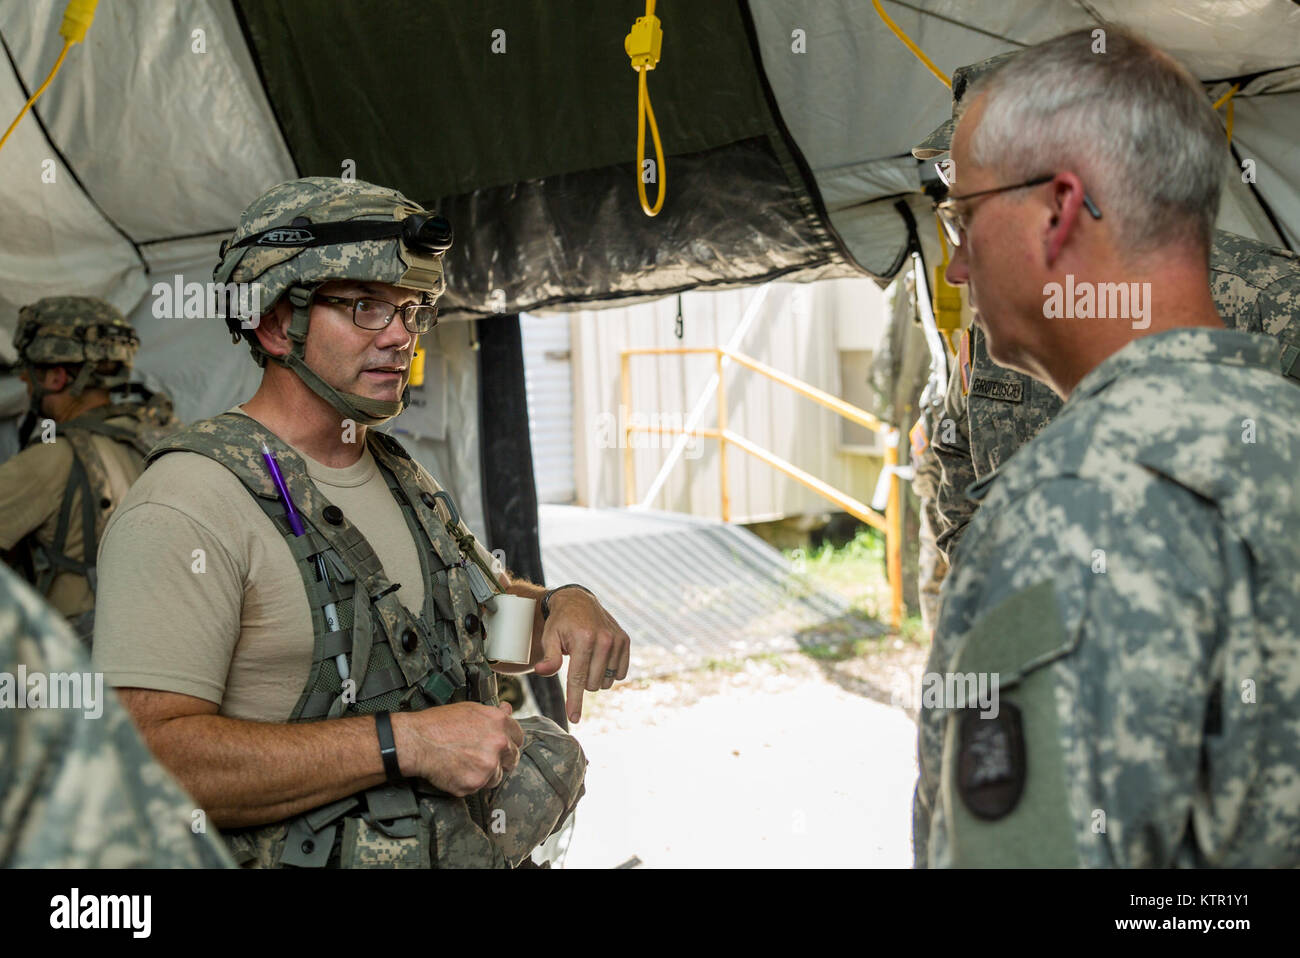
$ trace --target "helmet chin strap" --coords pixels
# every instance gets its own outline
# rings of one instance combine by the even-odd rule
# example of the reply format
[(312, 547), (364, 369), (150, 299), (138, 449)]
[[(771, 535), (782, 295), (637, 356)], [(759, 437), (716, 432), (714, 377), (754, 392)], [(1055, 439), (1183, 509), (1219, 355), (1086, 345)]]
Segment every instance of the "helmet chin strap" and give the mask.
[(337, 390), (327, 383), (304, 362), (305, 342), (309, 320), (309, 297), (298, 296), (299, 290), (291, 290), (290, 295), (293, 306), (293, 316), (288, 333), (292, 346), (288, 356), (272, 358), (295, 373), (309, 389), (322, 398), (344, 417), (367, 426), (380, 425), (401, 413), (409, 404), (409, 386), (398, 400), (381, 400)]

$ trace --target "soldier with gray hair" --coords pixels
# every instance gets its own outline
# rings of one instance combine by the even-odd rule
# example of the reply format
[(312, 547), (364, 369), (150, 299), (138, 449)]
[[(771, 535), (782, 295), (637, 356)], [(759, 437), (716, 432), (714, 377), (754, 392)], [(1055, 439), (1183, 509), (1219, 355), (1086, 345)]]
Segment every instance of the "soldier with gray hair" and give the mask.
[(918, 859), (933, 865), (1293, 866), (1300, 862), (1300, 808), (1286, 782), (1300, 775), (1300, 744), (1289, 730), (1300, 710), (1295, 644), (1300, 635), (1300, 548), (1293, 531), (1300, 526), (1300, 388), (1279, 374), (1284, 350), (1266, 335), (1225, 329), (1206, 279), (1224, 159), (1225, 139), (1198, 83), (1167, 55), (1129, 34), (1107, 27), (1105, 52), (1094, 52), (1091, 30), (1072, 33), (1019, 53), (965, 91), (951, 148), (960, 186), (938, 209), (955, 246), (948, 281), (966, 285), (991, 360), (1045, 383), (1065, 401), (1056, 418), (996, 471), (967, 490), (979, 507), (952, 561), (929, 670), (997, 677), (998, 708), (980, 712), (959, 701), (921, 709), (916, 829)]
[(99, 298), (56, 295), (21, 308), (14, 343), (31, 404), (22, 430), (33, 442), (0, 467), (0, 549), (10, 550), (10, 560), (72, 625), (75, 631), (88, 646), (93, 636), (97, 545), (110, 515), (144, 467), (144, 456), (175, 424), (169, 397), (129, 382), (140, 339), (118, 309)]
[[(586, 762), (578, 743), (547, 718), (515, 720), (497, 695), (496, 671), (554, 674), (569, 656), (569, 715), (577, 721), (582, 696), (628, 674), (629, 638), (593, 595), (577, 586), (546, 589), (500, 573), (461, 519), (451, 496), (391, 437), (373, 428), (397, 416), (409, 402), (408, 376), (417, 338), (435, 327), (451, 225), (396, 191), (361, 182), (312, 177), (279, 184), (252, 203), (221, 250), (214, 278), (223, 284), (261, 284), (270, 307), (259, 317), (226, 319), (236, 343), (244, 338), (264, 373), (260, 389), (241, 406), (190, 427), (160, 445), (106, 533), (96, 656), (154, 750), (210, 813), (241, 864), (265, 867), (516, 867), (567, 818), (582, 794)], [(518, 666), (487, 661), (482, 618), (503, 593), (537, 599), (529, 661)]]
[[(937, 417), (928, 453), (938, 468), (937, 488), (934, 494), (938, 547), (946, 561), (952, 556), (978, 505), (964, 494), (972, 483), (991, 475), (1055, 416), (1063, 401), (1050, 387), (1019, 371), (997, 364), (988, 355), (984, 333), (974, 324), (963, 335), (941, 411)], [(1281, 366), (1283, 373), (1300, 382), (1300, 258), (1295, 253), (1220, 229), (1215, 231), (1210, 260), (1210, 291), (1226, 327), (1270, 334), (1282, 342)], [(952, 85), (955, 112), (969, 85), (1015, 54), (1003, 54), (954, 71)], [(918, 159), (932, 159), (949, 153), (954, 122), (949, 121), (934, 131), (911, 151)], [(942, 160), (938, 165), (953, 173), (951, 165)]]

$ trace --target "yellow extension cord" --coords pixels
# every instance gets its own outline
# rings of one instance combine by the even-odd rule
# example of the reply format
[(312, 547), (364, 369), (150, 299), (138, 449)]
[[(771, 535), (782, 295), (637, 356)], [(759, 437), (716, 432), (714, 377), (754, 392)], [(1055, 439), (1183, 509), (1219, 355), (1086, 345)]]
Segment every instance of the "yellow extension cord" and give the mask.
[(93, 19), (98, 0), (70, 0), (65, 10), (59, 32), (65, 39), (63, 46), (51, 72), (22, 108), (0, 140), (1, 150), (21, 120), (50, 84), (58, 72), (71, 46), (76, 43), (83, 41)]
[[(655, 67), (660, 59), (662, 42), (662, 31), (659, 20), (654, 14), (656, 0), (646, 0), (646, 15), (637, 19), (631, 31), (625, 38), (625, 50), (638, 77), (638, 120), (636, 178), (638, 195), (641, 207), (646, 215), (653, 217), (661, 210), (666, 194), (666, 172), (661, 141), (648, 91), (647, 72)], [(657, 199), (653, 206), (649, 204), (642, 172), (645, 142), (645, 128), (647, 115), (655, 149), (656, 179), (658, 186)]]
[(909, 50), (947, 87), (951, 90), (951, 81), (911, 39), (900, 29), (884, 11), (879, 0), (872, 0), (874, 9), (884, 23)]
[(1231, 143), (1233, 127), (1234, 111), (1234, 103), (1233, 98), (1240, 88), (1240, 84), (1234, 83), (1227, 92), (1211, 106), (1216, 112), (1225, 102), (1227, 106), (1225, 117), (1225, 126), (1227, 141)]
[[(958, 298), (956, 304), (958, 312), (956, 324), (949, 327), (943, 322), (936, 323), (956, 352), (953, 338), (960, 330), (960, 294), (954, 287), (948, 286), (943, 276), (949, 261), (944, 234), (940, 224), (939, 241), (942, 258), (941, 264), (935, 269), (934, 296), (936, 320), (944, 316), (951, 324), (953, 303), (951, 294), (956, 293)], [(951, 82), (935, 65), (930, 59), (885, 13), (879, 0), (872, 0), (873, 6), (882, 21), (911, 52), (946, 86), (951, 90)], [(1230, 145), (1232, 139), (1234, 118), (1234, 98), (1241, 84), (1233, 84), (1211, 107), (1216, 111), (1226, 104), (1225, 119), (1226, 138)]]
[[(961, 295), (959, 290), (949, 285), (944, 277), (949, 259), (942, 226), (936, 213), (935, 220), (939, 235), (938, 239), (943, 261), (934, 268), (934, 279), (931, 285), (931, 293), (936, 325), (952, 350), (956, 354), (956, 343), (954, 337), (960, 334), (960, 323)], [(917, 59), (947, 87), (951, 90), (951, 81), (931, 60), (892, 20), (884, 11), (879, 0), (872, 0), (874, 8), (882, 21)]]

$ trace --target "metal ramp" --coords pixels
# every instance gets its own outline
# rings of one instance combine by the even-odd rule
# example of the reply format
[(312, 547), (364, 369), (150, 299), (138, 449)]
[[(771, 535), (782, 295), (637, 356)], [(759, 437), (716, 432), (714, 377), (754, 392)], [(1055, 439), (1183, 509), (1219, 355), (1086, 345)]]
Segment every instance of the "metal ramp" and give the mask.
[(647, 510), (599, 509), (544, 504), (539, 507), (540, 543), (547, 584), (579, 582), (592, 589), (633, 639), (632, 674), (643, 677), (697, 667), (711, 660), (735, 659), (770, 651), (788, 651), (823, 640), (827, 626), (842, 640), (847, 627), (860, 636), (883, 634), (885, 626), (852, 616), (844, 599), (820, 588), (795, 572), (783, 554), (743, 527), (679, 514)]

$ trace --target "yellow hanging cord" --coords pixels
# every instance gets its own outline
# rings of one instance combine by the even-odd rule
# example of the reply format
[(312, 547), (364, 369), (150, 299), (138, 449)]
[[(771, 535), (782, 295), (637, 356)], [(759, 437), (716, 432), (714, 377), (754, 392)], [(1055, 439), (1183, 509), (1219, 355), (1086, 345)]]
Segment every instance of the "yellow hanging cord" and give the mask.
[[(659, 19), (654, 16), (655, 0), (646, 0), (646, 16), (638, 18), (625, 40), (625, 50), (638, 74), (638, 124), (636, 179), (639, 200), (642, 209), (647, 216), (655, 216), (662, 208), (666, 194), (666, 172), (661, 141), (648, 91), (647, 72), (655, 68), (661, 56), (662, 31)], [(655, 149), (655, 176), (658, 186), (657, 199), (653, 206), (649, 204), (642, 171), (644, 161), (645, 129), (647, 116)]]
[(1240, 88), (1240, 84), (1233, 84), (1226, 93), (1213, 103), (1212, 109), (1217, 110), (1226, 103), (1227, 107), (1225, 115), (1225, 128), (1228, 143), (1231, 144), (1234, 115), (1234, 102), (1233, 98)]
[(873, 6), (883, 22), (914, 55), (947, 87), (951, 90), (951, 81), (928, 57), (894, 22), (884, 11), (879, 0), (872, 0)]
[(1228, 102), (1236, 93), (1239, 89), (1240, 84), (1233, 84), (1226, 93), (1213, 103), (1212, 109), (1217, 110), (1226, 102)]
[(45, 80), (26, 102), (0, 140), (1, 150), (21, 120), (50, 84), (58, 72), (71, 46), (83, 40), (91, 24), (98, 0), (69, 0), (59, 31), (65, 41), (52, 70)]

